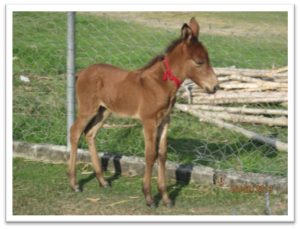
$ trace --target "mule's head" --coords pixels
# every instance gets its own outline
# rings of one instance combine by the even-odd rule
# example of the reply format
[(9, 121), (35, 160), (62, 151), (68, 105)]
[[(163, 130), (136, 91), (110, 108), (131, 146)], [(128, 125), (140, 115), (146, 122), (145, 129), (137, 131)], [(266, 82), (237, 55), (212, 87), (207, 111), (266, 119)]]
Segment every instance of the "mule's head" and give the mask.
[(194, 17), (190, 21), (189, 25), (184, 24), (181, 31), (181, 40), (183, 40), (183, 50), (184, 54), (183, 55), (185, 59), (184, 62), (184, 70), (186, 77), (191, 79), (193, 81), (200, 87), (208, 93), (212, 94), (216, 92), (219, 88), (219, 83), (215, 73), (211, 65), (207, 50), (202, 43), (198, 41), (199, 31), (199, 26)]

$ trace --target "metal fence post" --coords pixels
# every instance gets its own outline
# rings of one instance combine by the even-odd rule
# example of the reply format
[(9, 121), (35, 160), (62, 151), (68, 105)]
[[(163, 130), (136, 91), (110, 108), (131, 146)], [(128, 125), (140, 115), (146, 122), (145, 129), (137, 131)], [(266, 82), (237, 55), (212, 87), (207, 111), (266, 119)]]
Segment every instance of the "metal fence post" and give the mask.
[(75, 96), (75, 46), (75, 12), (67, 12), (67, 149), (70, 150), (70, 128), (75, 121), (75, 105), (76, 101)]

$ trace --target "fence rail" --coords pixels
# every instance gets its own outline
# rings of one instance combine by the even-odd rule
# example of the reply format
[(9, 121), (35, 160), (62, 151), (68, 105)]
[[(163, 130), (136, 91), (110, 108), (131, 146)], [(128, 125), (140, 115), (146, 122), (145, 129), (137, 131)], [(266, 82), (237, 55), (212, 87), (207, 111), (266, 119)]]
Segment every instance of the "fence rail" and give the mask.
[[(277, 93), (287, 93), (287, 69), (282, 72), (273, 72), (276, 76), (271, 78), (264, 73), (287, 67), (287, 12), (239, 12), (233, 13), (219, 12), (114, 12), (81, 12), (76, 14), (76, 72), (95, 62), (104, 62), (128, 69), (138, 69), (148, 62), (155, 55), (163, 52), (168, 43), (179, 36), (181, 25), (194, 16), (200, 24), (200, 39), (208, 49), (212, 65), (223, 71), (219, 75), (223, 87), (220, 92), (226, 101), (215, 105), (216, 97), (211, 98), (192, 84), (185, 83), (178, 93), (178, 103), (189, 104), (196, 104), (201, 95), (202, 101), (211, 99), (208, 105), (220, 106), (228, 116), (235, 117), (229, 108), (260, 110), (278, 110), (274, 113), (254, 114), (258, 119), (266, 118), (271, 121), (280, 118), (287, 118), (287, 99), (282, 96), (276, 100)], [(74, 71), (67, 67), (67, 52), (73, 48), (67, 46), (67, 13), (43, 12), (14, 12), (13, 20), (13, 139), (19, 141), (60, 145), (67, 145), (66, 137), (70, 126), (67, 122), (67, 110), (75, 114), (68, 105), (75, 102), (74, 92), (70, 92), (74, 102), (67, 102), (66, 88), (73, 88), (67, 82), (67, 72), (74, 77)], [(259, 143), (239, 133), (225, 129), (210, 122), (205, 121), (174, 109), (171, 116), (172, 121), (168, 135), (168, 159), (175, 162), (200, 164), (218, 169), (232, 169), (285, 177), (287, 173), (287, 153), (266, 144)], [(106, 122), (107, 126), (98, 133), (97, 144), (99, 151), (138, 156), (143, 156), (144, 146), (141, 124), (135, 120), (127, 120), (113, 116)], [(246, 123), (233, 119), (225, 121), (238, 127), (287, 144), (287, 126), (252, 122)], [(248, 71), (256, 69), (257, 76), (250, 76)], [(88, 148), (83, 138), (79, 148)], [(227, 74), (223, 70), (236, 72)], [(234, 95), (237, 100), (230, 100)], [(243, 101), (243, 95), (248, 95)], [(262, 95), (259, 101), (258, 94)]]

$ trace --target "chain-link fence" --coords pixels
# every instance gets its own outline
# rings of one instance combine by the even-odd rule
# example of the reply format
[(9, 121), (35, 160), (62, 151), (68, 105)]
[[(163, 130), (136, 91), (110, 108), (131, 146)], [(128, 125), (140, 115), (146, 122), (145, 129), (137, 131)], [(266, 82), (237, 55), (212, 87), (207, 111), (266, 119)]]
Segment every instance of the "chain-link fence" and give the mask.
[[(211, 62), (220, 81), (221, 89), (214, 95), (207, 95), (189, 81), (185, 82), (179, 91), (177, 107), (172, 111), (170, 129), (168, 133), (168, 159), (180, 163), (192, 163), (205, 165), (220, 169), (231, 169), (280, 176), (287, 176), (287, 20), (287, 12), (117, 12), (77, 12), (76, 17), (76, 70), (82, 69), (93, 63), (100, 62), (112, 64), (125, 69), (139, 69), (157, 54), (162, 53), (171, 40), (179, 37), (182, 24), (187, 22), (194, 16), (200, 25), (200, 34), (199, 38), (208, 49)], [(60, 145), (66, 145), (67, 126), (66, 107), (66, 62), (67, 45), (66, 40), (67, 22), (66, 13), (46, 12), (14, 12), (13, 17), (13, 140)], [(122, 119), (112, 115), (97, 137), (98, 151), (138, 156), (143, 156), (144, 144), (141, 123), (136, 120)], [(80, 148), (87, 148), (84, 138), (81, 138)]]

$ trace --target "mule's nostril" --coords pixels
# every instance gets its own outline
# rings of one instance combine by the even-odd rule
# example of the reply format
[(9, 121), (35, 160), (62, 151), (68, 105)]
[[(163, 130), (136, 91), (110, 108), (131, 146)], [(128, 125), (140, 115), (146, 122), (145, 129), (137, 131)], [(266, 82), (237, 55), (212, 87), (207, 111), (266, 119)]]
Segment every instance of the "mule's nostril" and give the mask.
[(207, 87), (205, 87), (205, 89), (208, 94), (212, 94), (216, 93), (216, 92), (219, 88), (218, 84), (217, 86), (216, 86), (211, 89)]

